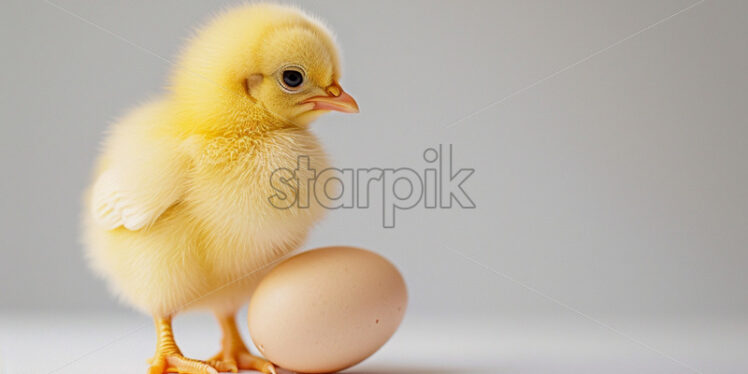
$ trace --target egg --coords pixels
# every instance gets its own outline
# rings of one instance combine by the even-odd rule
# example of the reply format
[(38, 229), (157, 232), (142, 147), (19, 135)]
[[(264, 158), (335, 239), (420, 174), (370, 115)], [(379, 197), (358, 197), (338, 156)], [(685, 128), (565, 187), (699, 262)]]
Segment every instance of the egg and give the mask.
[(338, 371), (359, 363), (374, 353), (394, 334), (404, 315), (407, 302), (407, 293), (404, 279), (392, 263), (376, 253), (364, 249), (337, 246), (317, 249), (301, 253), (286, 260), (270, 271), (261, 281), (251, 299), (248, 318), (251, 337), (260, 352), (269, 360), (280, 367), (302, 373), (324, 373)]

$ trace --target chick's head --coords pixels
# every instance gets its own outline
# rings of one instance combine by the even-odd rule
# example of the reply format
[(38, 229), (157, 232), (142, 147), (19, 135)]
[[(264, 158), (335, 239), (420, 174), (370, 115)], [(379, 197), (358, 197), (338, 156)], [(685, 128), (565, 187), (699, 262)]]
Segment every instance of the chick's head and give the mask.
[(295, 8), (276, 5), (252, 4), (230, 10), (220, 15), (198, 32), (188, 44), (173, 74), (172, 91), (183, 115), (188, 116), (190, 125), (207, 129), (218, 129), (224, 126), (236, 125), (251, 126), (261, 116), (269, 115), (297, 126), (305, 126), (322, 114), (331, 110), (349, 113), (359, 112), (356, 101), (340, 87), (339, 81), (341, 72), (338, 49), (330, 32), (324, 25)]

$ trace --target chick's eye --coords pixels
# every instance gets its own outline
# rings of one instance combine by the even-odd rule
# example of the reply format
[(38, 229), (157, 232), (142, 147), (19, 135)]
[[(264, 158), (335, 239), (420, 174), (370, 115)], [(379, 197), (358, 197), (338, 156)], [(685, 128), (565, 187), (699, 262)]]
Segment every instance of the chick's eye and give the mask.
[(301, 72), (294, 70), (285, 70), (282, 75), (283, 83), (287, 86), (291, 88), (295, 88), (300, 86), (303, 82), (303, 76)]

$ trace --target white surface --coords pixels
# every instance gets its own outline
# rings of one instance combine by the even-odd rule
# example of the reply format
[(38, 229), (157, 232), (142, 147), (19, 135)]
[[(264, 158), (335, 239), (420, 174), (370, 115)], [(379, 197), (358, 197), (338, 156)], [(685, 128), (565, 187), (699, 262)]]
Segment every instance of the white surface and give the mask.
[[(511, 317), (498, 314), (490, 319), (474, 318), (406, 319), (400, 330), (380, 351), (363, 363), (347, 371), (354, 373), (576, 373), (745, 373), (748, 369), (748, 321), (723, 320), (719, 321), (685, 320), (671, 317), (645, 323), (634, 323), (609, 318), (605, 321), (615, 327), (617, 333), (582, 317), (561, 313), (545, 317)], [(147, 368), (145, 361), (153, 353), (154, 337), (150, 321), (147, 317), (133, 315), (77, 314), (0, 314), (0, 330), (2, 361), (0, 371), (6, 374), (25, 373), (145, 373)], [(197, 358), (206, 358), (218, 348), (219, 330), (208, 314), (191, 314), (175, 319), (175, 333), (184, 353)], [(241, 317), (242, 330), (246, 329), (246, 322)]]

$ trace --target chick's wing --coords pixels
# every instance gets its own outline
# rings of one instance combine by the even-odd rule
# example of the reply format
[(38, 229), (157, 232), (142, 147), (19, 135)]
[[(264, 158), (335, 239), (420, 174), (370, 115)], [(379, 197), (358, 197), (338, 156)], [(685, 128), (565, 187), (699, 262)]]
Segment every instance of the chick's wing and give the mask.
[(189, 151), (196, 145), (194, 139), (182, 140), (160, 136), (154, 136), (146, 124), (155, 118), (150, 111), (144, 110), (127, 118), (117, 126), (105, 144), (105, 150), (101, 160), (99, 170), (90, 193), (90, 208), (94, 221), (106, 229), (114, 229), (122, 226), (130, 230), (139, 230), (152, 224), (171, 206), (178, 202), (187, 188), (191, 155)]

